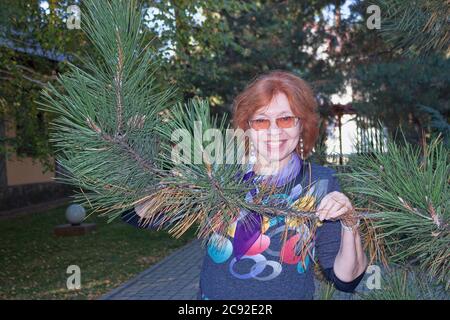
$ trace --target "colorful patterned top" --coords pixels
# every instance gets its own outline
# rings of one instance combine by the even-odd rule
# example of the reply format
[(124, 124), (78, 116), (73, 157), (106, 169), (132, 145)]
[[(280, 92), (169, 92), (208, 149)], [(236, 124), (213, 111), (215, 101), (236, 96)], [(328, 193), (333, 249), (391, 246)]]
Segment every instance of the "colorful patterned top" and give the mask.
[[(289, 235), (283, 246), (282, 238), (286, 225), (284, 217), (260, 218), (261, 225), (256, 225), (253, 230), (242, 231), (239, 220), (250, 213), (241, 211), (240, 218), (231, 225), (226, 236), (215, 234), (208, 241), (200, 277), (200, 286), (197, 299), (228, 299), (232, 300), (289, 299), (312, 299), (314, 292), (314, 263), (318, 262), (323, 269), (331, 270), (340, 247), (341, 235), (341, 225), (339, 221), (325, 221), (317, 230), (306, 255), (298, 253), (301, 242), (308, 238), (311, 226), (297, 221), (287, 221)], [(302, 161), (294, 152), (289, 162), (281, 171), (275, 180), (282, 191), (267, 201), (286, 201), (289, 205), (300, 208), (304, 211), (314, 207), (314, 203), (331, 191), (341, 191), (332, 169)], [(252, 194), (248, 194), (246, 199), (251, 202)], [(247, 173), (252, 173), (251, 168)]]

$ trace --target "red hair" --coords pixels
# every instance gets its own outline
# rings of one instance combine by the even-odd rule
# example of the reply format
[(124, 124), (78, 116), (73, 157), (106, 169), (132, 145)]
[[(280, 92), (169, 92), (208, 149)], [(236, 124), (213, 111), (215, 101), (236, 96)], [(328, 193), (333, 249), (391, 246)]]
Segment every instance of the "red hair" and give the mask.
[[(309, 155), (313, 148), (319, 133), (319, 115), (317, 111), (317, 103), (313, 92), (309, 85), (303, 80), (290, 72), (276, 70), (260, 76), (253, 80), (235, 99), (233, 103), (233, 125), (235, 129), (241, 129), (245, 131), (249, 128), (248, 121), (253, 114), (259, 109), (268, 105), (277, 93), (284, 93), (289, 101), (290, 107), (295, 116), (300, 117), (301, 129), (300, 136), (303, 140), (305, 158)], [(300, 148), (298, 144), (296, 151), (300, 156)]]

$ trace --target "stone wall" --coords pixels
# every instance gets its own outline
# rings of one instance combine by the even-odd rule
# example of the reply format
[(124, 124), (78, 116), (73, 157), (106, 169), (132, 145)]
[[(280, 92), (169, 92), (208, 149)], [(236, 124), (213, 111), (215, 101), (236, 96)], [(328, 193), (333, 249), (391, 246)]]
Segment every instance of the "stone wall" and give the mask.
[(64, 184), (53, 182), (48, 182), (44, 183), (39, 183), (27, 184), (12, 186), (6, 186), (0, 187), (0, 215), (2, 210), (3, 211), (19, 208), (67, 197), (73, 194), (72, 187)]

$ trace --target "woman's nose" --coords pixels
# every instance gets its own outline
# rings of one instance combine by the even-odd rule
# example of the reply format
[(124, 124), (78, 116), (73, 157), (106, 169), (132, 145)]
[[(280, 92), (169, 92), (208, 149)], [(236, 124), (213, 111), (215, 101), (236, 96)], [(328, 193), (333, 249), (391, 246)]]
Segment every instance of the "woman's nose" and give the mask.
[(268, 136), (272, 137), (270, 138), (279, 137), (280, 135), (280, 129), (275, 125), (277, 124), (272, 123), (268, 130), (267, 129), (268, 133)]
[(277, 132), (279, 131), (279, 129), (276, 123), (276, 120), (275, 119), (271, 119), (270, 122), (270, 126), (268, 130), (268, 131)]

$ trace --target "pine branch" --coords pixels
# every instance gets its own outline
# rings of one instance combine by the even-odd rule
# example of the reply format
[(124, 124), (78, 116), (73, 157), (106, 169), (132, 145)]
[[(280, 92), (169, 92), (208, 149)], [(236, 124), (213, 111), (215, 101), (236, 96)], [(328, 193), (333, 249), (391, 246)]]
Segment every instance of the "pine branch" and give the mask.
[(449, 187), (450, 175), (449, 151), (438, 137), (433, 140), (422, 150), (405, 142), (405, 146), (401, 147), (390, 141), (387, 147), (387, 152), (372, 151), (369, 155), (362, 155), (352, 159), (351, 172), (340, 174), (346, 182), (346, 189), (357, 203), (368, 205), (376, 212), (371, 222), (377, 232), (377, 237), (385, 243), (387, 250), (387, 255), (390, 260), (396, 262), (415, 261), (420, 264), (421, 268), (436, 277), (438, 281), (447, 282), (449, 275), (450, 251), (449, 247), (450, 239)]
[(42, 109), (57, 114), (51, 128), (51, 142), (55, 145), (57, 160), (68, 174), (57, 180), (74, 185), (82, 192), (76, 195), (76, 199), (92, 208), (96, 212), (102, 212), (112, 219), (158, 184), (158, 179), (165, 174), (156, 157), (160, 147), (159, 135), (154, 132), (161, 120), (159, 113), (173, 104), (173, 88), (161, 90), (154, 79), (157, 66), (154, 55), (143, 42), (141, 11), (136, 5), (135, 1), (114, 1), (108, 2), (84, 1), (83, 30), (99, 53), (99, 59), (94, 59), (86, 55), (83, 69), (69, 63), (70, 71), (58, 78), (58, 88), (50, 84), (43, 93)]
[(382, 18), (382, 27), (380, 31), (383, 36), (398, 49), (402, 49), (404, 53), (415, 57), (420, 56), (425, 56), (433, 52), (441, 52), (445, 54), (450, 54), (450, 31), (448, 21), (450, 14), (450, 2), (446, 0), (426, 0), (422, 1), (400, 0), (373, 0), (372, 2), (380, 7)]
[(122, 136), (123, 116), (122, 88), (123, 66), (123, 57), (122, 44), (120, 40), (120, 36), (119, 32), (116, 32), (118, 54), (117, 69), (116, 75), (114, 79), (115, 88), (116, 102), (117, 106), (116, 107), (116, 113), (117, 117), (116, 124), (117, 126), (115, 136), (116, 137)]
[[(104, 141), (109, 143), (118, 145), (123, 151), (127, 153), (144, 169), (150, 173), (157, 173), (162, 174), (162, 171), (157, 169), (157, 167), (152, 162), (145, 159), (138, 154), (135, 149), (133, 149), (130, 145), (126, 143), (125, 139), (126, 135), (117, 134), (121, 131), (120, 126), (118, 126), (116, 133), (113, 137), (106, 133), (102, 132), (101, 128), (100, 128), (89, 118), (86, 119), (89, 127), (97, 133)], [(116, 109), (121, 112), (121, 108)], [(120, 118), (118, 115), (118, 120)]]

